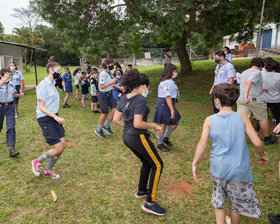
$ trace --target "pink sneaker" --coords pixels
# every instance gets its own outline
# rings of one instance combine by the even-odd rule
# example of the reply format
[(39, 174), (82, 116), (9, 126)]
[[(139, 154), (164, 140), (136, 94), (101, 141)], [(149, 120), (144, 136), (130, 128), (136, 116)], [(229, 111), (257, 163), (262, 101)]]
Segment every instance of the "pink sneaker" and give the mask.
[(40, 176), (40, 171), (41, 161), (40, 163), (37, 157), (36, 159), (32, 160), (32, 170), (35, 175), (36, 176)]
[(45, 168), (43, 172), (43, 176), (45, 177), (49, 177), (53, 179), (58, 179), (61, 177), (53, 171)]

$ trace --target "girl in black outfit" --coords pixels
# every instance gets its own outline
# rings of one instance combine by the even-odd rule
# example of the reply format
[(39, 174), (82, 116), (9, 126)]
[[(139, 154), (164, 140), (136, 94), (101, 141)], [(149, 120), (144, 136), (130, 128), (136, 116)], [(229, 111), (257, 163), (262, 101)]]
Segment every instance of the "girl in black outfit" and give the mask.
[[(115, 114), (113, 121), (120, 126), (124, 127), (123, 132), (123, 140), (126, 146), (141, 160), (142, 164), (140, 175), (138, 190), (135, 195), (136, 198), (140, 198), (147, 197), (146, 202), (142, 205), (142, 209), (146, 212), (157, 215), (165, 215), (167, 211), (156, 203), (156, 193), (160, 177), (163, 167), (163, 163), (154, 145), (149, 138), (148, 129), (155, 129), (157, 133), (162, 133), (164, 128), (154, 123), (148, 123), (147, 120), (150, 110), (147, 104), (146, 98), (148, 94), (149, 80), (145, 74), (140, 74), (137, 69), (132, 69), (125, 74), (121, 83), (126, 89), (130, 90), (130, 93), (126, 94), (121, 98)], [(147, 183), (150, 175), (149, 188), (147, 188)]]

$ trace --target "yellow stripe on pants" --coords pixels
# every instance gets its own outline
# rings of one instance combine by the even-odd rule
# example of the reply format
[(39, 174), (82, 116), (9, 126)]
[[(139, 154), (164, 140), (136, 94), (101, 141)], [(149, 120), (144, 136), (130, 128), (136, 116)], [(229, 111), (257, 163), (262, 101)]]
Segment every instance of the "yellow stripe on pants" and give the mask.
[(161, 165), (160, 163), (153, 152), (148, 143), (145, 137), (145, 135), (141, 134), (140, 137), (142, 143), (148, 153), (155, 164), (157, 168), (156, 170), (156, 174), (155, 174), (153, 186), (151, 194), (151, 198), (154, 203), (156, 200), (156, 193), (159, 180), (161, 171)]

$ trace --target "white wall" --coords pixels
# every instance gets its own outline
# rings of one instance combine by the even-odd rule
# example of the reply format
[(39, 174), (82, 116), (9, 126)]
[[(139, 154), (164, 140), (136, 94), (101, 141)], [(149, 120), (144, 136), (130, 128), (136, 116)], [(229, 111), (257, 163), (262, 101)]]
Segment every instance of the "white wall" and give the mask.
[[(23, 65), (22, 48), (20, 47), (11, 45), (0, 43), (0, 56), (10, 56), (14, 59), (11, 59), (17, 63), (17, 67), (22, 73), (23, 71)], [(8, 66), (6, 63), (5, 66)]]

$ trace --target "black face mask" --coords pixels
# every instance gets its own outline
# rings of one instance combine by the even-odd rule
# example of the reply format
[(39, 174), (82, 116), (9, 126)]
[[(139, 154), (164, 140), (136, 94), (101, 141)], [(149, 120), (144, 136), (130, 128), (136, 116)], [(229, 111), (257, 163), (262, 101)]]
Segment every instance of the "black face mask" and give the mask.
[(114, 68), (114, 66), (113, 65), (109, 65), (108, 69), (109, 67), (109, 70), (113, 70)]
[(59, 78), (61, 74), (56, 72), (54, 72), (53, 75), (53, 79), (55, 79), (55, 80)]

